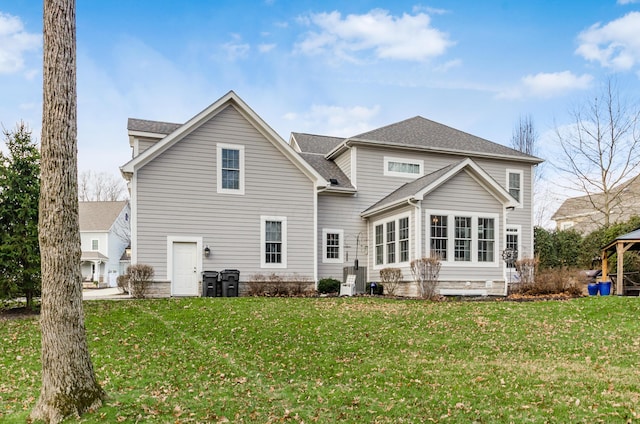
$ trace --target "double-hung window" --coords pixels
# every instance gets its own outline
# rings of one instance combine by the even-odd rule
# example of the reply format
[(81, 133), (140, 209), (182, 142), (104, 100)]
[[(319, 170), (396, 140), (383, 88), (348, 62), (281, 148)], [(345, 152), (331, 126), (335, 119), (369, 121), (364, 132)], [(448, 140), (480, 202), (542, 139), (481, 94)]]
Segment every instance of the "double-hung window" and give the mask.
[(99, 250), (99, 240), (97, 239), (92, 239), (91, 242), (91, 249), (92, 251), (96, 251)]
[(245, 179), (244, 162), (244, 146), (218, 143), (216, 148), (217, 154), (217, 192), (229, 194), (244, 194), (244, 183)]
[(507, 169), (507, 188), (512, 197), (519, 203), (522, 204), (523, 196), (523, 192), (522, 188), (523, 184), (523, 171), (517, 170)]
[(479, 217), (478, 220), (478, 252), (477, 256), (479, 262), (493, 262), (495, 249), (495, 219)]
[(446, 261), (448, 257), (447, 255), (448, 237), (448, 215), (430, 215), (431, 220), (430, 235), (431, 233), (430, 245), (431, 255), (439, 257), (441, 261)]
[(409, 216), (404, 216), (382, 222), (378, 222), (374, 224), (374, 234), (375, 264), (376, 266), (409, 262), (410, 258), (410, 237)]
[(426, 217), (429, 221), (429, 227), (426, 231), (428, 251), (428, 256), (436, 256), (440, 258), (443, 264), (452, 263), (460, 264), (464, 263), (475, 264), (497, 264), (498, 238), (498, 214), (484, 214), (449, 211), (427, 211)]
[(286, 217), (275, 217), (261, 216), (261, 268), (286, 268), (287, 264), (287, 222)]
[(455, 216), (455, 250), (454, 255), (455, 261), (462, 261), (467, 262), (471, 261), (471, 246), (472, 240), (471, 217)]
[(323, 229), (323, 262), (328, 263), (343, 263), (343, 230), (339, 229)]

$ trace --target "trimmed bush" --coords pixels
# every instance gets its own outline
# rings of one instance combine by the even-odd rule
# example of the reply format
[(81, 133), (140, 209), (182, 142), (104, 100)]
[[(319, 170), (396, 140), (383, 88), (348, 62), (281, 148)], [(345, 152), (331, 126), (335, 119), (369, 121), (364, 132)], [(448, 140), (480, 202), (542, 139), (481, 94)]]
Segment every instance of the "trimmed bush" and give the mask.
[(128, 294), (129, 292), (129, 275), (127, 274), (122, 274), (124, 275), (119, 275), (117, 278), (117, 286), (120, 292), (124, 294)]
[(247, 295), (252, 296), (294, 297), (298, 297), (305, 296), (313, 292), (314, 286), (311, 280), (307, 277), (296, 273), (292, 274), (279, 274), (273, 273), (266, 276), (262, 274), (256, 274), (252, 276), (247, 283)]
[(402, 279), (402, 273), (401, 269), (397, 268), (385, 268), (380, 270), (380, 280), (382, 284), (386, 289), (388, 294), (393, 296), (398, 285)]
[(154, 274), (154, 269), (150, 265), (140, 264), (128, 266), (127, 271), (129, 283), (129, 293), (134, 298), (144, 298), (148, 289), (152, 282)]
[(341, 281), (331, 278), (327, 278), (319, 280), (318, 285), (318, 292), (322, 294), (338, 293), (340, 289)]

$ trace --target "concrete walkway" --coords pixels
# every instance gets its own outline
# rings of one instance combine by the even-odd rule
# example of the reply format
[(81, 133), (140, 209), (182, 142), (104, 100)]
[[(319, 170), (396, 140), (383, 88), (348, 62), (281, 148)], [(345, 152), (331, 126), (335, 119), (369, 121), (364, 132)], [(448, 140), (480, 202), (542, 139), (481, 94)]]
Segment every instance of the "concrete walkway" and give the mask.
[(117, 300), (130, 299), (129, 295), (120, 293), (119, 289), (115, 287), (108, 287), (110, 288), (94, 289), (83, 289), (83, 300), (102, 300), (104, 299)]

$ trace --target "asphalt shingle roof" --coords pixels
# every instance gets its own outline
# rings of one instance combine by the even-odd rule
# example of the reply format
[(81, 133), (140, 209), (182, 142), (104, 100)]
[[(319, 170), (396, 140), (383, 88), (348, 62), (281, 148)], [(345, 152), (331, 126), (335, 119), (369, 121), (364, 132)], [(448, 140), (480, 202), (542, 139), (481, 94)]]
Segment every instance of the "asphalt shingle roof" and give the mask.
[(351, 137), (354, 140), (385, 142), (400, 145), (414, 146), (420, 148), (429, 148), (459, 153), (470, 154), (497, 155), (533, 161), (543, 161), (535, 157), (510, 148), (424, 118), (419, 116), (411, 118)]
[(326, 159), (323, 154), (311, 153), (297, 153), (310, 165), (324, 178), (328, 181), (331, 179), (337, 180), (337, 184), (331, 186), (333, 187), (355, 190), (349, 179), (334, 162)]
[(293, 132), (292, 135), (295, 139), (302, 152), (309, 153), (327, 154), (343, 141), (344, 141), (344, 138), (317, 135)]
[(128, 202), (126, 201), (109, 201), (99, 202), (79, 202), (79, 223), (80, 231), (108, 231), (111, 227), (120, 213)]
[(132, 118), (128, 118), (127, 129), (131, 131), (137, 131), (154, 133), (167, 135), (174, 131), (178, 128), (182, 126), (183, 124), (155, 121)]

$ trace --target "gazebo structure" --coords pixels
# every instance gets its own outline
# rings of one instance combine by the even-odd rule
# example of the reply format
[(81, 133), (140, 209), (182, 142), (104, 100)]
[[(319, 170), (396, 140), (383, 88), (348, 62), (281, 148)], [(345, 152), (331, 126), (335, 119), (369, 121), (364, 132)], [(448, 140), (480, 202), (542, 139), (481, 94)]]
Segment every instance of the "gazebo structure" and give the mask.
[(616, 294), (620, 295), (624, 295), (624, 253), (630, 250), (640, 250), (640, 229), (636, 229), (636, 230), (618, 237), (602, 249), (602, 278), (604, 282), (608, 280), (608, 260), (615, 252), (617, 255), (617, 271), (615, 285)]

